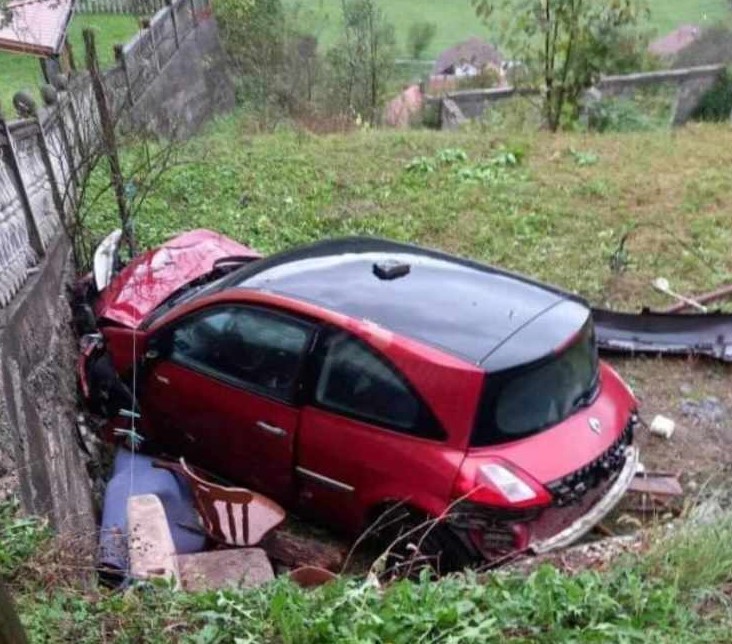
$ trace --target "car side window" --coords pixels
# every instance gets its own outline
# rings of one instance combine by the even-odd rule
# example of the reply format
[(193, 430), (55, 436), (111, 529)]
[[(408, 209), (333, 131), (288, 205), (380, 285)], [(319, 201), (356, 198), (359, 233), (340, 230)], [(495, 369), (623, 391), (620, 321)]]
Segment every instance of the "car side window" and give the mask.
[(250, 386), (283, 400), (291, 400), (302, 357), (310, 335), (310, 325), (289, 317), (260, 309), (241, 306), (227, 306), (205, 311), (185, 320), (173, 329), (170, 360), (238, 385)]
[(406, 381), (392, 365), (361, 341), (345, 332), (332, 332), (326, 336), (319, 349), (320, 370), (315, 387), (314, 397), (317, 404), (326, 409), (367, 422), (376, 424), (400, 432), (427, 438), (442, 438), (443, 434), (435, 419)]

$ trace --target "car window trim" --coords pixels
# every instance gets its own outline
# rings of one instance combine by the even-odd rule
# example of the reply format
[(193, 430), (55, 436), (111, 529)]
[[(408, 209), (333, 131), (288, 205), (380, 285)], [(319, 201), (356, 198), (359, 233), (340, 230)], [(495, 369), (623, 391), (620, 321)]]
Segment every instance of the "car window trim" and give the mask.
[[(388, 356), (371, 346), (361, 338), (349, 331), (340, 327), (326, 324), (321, 326), (317, 333), (308, 356), (310, 367), (305, 378), (305, 387), (306, 391), (303, 397), (303, 403), (322, 410), (340, 417), (351, 419), (377, 429), (392, 432), (404, 437), (433, 442), (447, 442), (448, 435), (442, 424), (427, 403), (414, 386)], [(321, 374), (323, 365), (318, 363), (317, 354), (328, 337), (335, 333), (343, 333), (351, 340), (355, 341), (384, 364), (398, 379), (418, 403), (420, 420), (426, 420), (434, 431), (430, 434), (416, 433), (394, 424), (386, 422), (351, 411), (346, 412), (337, 407), (319, 402), (316, 397), (316, 387)]]
[(306, 330), (307, 336), (302, 350), (300, 354), (293, 384), (289, 389), (287, 397), (278, 396), (271, 390), (249, 382), (244, 381), (201, 364), (173, 358), (172, 354), (167, 356), (163, 360), (189, 370), (209, 377), (234, 388), (248, 392), (295, 408), (301, 406), (299, 393), (303, 385), (304, 368), (314, 344), (313, 340), (318, 330), (318, 325), (312, 321), (275, 307), (270, 307), (242, 302), (218, 302), (211, 305), (188, 313), (172, 321), (154, 333), (153, 338), (166, 333), (173, 333), (178, 326), (193, 318), (197, 317), (218, 309), (235, 308), (260, 311), (267, 315), (295, 322)]

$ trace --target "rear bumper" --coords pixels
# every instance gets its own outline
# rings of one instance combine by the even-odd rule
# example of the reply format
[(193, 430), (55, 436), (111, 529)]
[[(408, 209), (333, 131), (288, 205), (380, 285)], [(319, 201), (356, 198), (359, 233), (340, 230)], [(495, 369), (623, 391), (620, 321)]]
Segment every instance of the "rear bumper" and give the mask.
[(637, 471), (639, 460), (639, 453), (636, 447), (628, 446), (625, 452), (626, 459), (623, 467), (613, 483), (604, 495), (592, 506), (590, 510), (560, 532), (548, 538), (535, 540), (529, 543), (528, 549), (536, 554), (541, 554), (571, 545), (588, 532), (612, 511), (624, 495), (631, 483)]

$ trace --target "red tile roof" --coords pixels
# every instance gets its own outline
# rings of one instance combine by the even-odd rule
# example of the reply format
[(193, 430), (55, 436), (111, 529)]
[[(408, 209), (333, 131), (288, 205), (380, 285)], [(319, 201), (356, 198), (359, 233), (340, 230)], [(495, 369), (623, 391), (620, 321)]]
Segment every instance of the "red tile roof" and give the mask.
[(16, 0), (8, 3), (7, 10), (11, 18), (9, 22), (0, 28), (0, 51), (8, 51), (45, 57), (54, 55), (59, 53), (64, 43), (67, 27), (72, 14), (73, 0)]
[(694, 41), (700, 36), (701, 32), (700, 28), (695, 25), (683, 25), (670, 33), (651, 42), (648, 48), (648, 51), (658, 56), (672, 56), (678, 53)]

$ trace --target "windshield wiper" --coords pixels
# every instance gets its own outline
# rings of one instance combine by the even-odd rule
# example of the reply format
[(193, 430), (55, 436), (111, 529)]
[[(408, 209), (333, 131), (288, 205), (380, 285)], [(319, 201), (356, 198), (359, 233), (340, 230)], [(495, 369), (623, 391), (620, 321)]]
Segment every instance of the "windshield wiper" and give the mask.
[(574, 411), (580, 408), (587, 406), (593, 402), (599, 390), (599, 369), (595, 374), (589, 388), (584, 391), (573, 400), (571, 408)]

